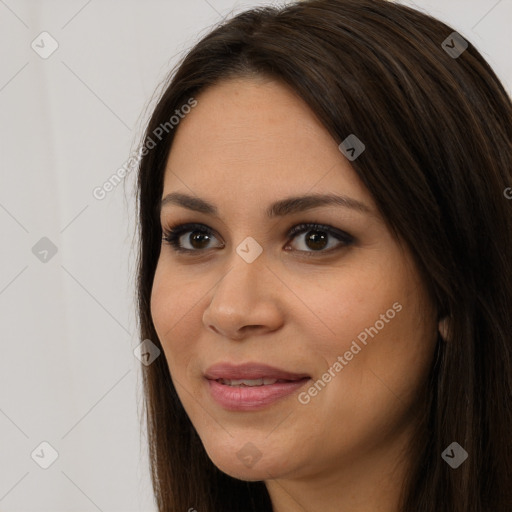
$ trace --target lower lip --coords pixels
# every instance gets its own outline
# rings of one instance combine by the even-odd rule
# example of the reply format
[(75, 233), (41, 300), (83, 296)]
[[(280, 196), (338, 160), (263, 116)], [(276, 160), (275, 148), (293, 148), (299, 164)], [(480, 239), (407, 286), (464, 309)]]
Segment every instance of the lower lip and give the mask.
[(303, 386), (311, 379), (305, 378), (297, 381), (282, 382), (269, 385), (255, 386), (231, 386), (222, 384), (214, 380), (208, 380), (210, 393), (213, 399), (223, 407), (229, 410), (236, 411), (249, 411), (261, 409), (273, 403), (279, 399), (291, 394)]

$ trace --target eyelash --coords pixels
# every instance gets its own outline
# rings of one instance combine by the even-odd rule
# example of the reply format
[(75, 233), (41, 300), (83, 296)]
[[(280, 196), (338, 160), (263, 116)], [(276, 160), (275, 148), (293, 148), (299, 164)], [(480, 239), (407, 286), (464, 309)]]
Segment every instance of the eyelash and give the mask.
[[(314, 256), (318, 253), (330, 253), (353, 244), (355, 240), (352, 236), (345, 232), (329, 226), (313, 223), (303, 223), (293, 227), (287, 234), (289, 242), (296, 236), (313, 231), (318, 231), (326, 233), (340, 241), (341, 245), (330, 249), (314, 251), (294, 250), (297, 252), (303, 253), (308, 256)], [(194, 223), (188, 223), (184, 224), (179, 224), (163, 230), (162, 240), (173, 248), (177, 252), (189, 255), (195, 255), (192, 253), (201, 253), (209, 249), (187, 249), (180, 246), (179, 239), (184, 233), (196, 231), (210, 236), (214, 234), (211, 229), (202, 224)]]

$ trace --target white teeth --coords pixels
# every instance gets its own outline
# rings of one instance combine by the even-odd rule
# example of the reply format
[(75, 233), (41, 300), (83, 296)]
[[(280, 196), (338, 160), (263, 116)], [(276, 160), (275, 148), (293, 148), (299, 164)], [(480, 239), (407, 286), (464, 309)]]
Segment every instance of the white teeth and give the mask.
[(279, 379), (265, 378), (258, 379), (218, 379), (221, 384), (232, 386), (255, 386), (270, 385), (276, 383)]

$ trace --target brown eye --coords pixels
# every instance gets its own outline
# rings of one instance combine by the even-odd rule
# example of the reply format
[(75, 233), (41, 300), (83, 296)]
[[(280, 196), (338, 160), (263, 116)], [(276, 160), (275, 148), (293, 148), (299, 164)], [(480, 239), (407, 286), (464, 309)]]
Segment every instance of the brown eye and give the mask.
[(289, 233), (289, 238), (297, 238), (301, 235), (305, 235), (297, 250), (301, 252), (309, 253), (320, 252), (329, 252), (341, 247), (345, 247), (354, 243), (354, 238), (348, 234), (335, 228), (328, 226), (324, 226), (316, 224), (301, 224), (293, 228)]
[(209, 248), (208, 245), (211, 241), (213, 234), (212, 230), (201, 224), (183, 224), (170, 229), (165, 232), (162, 239), (173, 247), (177, 252), (196, 252), (203, 251)]
[(210, 235), (197, 231), (192, 231), (188, 237), (188, 241), (194, 249), (203, 249), (207, 246), (210, 241)]
[[(291, 240), (304, 234), (305, 236), (300, 248), (293, 250), (303, 253), (309, 254), (330, 252), (334, 250), (348, 246), (354, 243), (355, 239), (349, 234), (332, 227), (315, 224), (301, 224), (294, 227), (288, 234), (288, 239)], [(202, 252), (214, 247), (208, 246), (215, 237), (214, 232), (206, 226), (201, 224), (182, 224), (165, 231), (162, 240), (172, 246), (175, 251), (189, 254)], [(225, 246), (221, 243), (217, 248)]]

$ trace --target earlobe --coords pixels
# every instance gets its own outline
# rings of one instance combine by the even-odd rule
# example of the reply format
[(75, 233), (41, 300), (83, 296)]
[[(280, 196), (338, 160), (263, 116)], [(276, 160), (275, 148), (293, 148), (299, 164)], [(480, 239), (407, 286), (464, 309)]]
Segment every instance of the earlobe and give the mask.
[(448, 316), (444, 316), (440, 321), (439, 319), (438, 328), (439, 332), (441, 336), (444, 341), (449, 341), (451, 336), (450, 335), (450, 317)]

